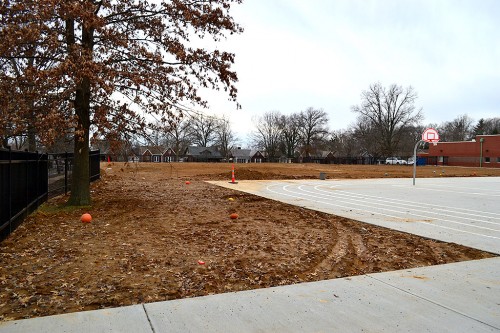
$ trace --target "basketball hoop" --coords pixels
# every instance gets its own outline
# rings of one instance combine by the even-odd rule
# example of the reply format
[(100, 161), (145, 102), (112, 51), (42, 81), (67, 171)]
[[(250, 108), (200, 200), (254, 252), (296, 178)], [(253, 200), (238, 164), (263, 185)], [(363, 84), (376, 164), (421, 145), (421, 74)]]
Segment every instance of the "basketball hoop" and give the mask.
[(440, 138), (438, 132), (434, 129), (433, 128), (429, 128), (425, 130), (422, 135), (422, 140), (427, 142), (429, 143), (433, 143), (435, 147)]

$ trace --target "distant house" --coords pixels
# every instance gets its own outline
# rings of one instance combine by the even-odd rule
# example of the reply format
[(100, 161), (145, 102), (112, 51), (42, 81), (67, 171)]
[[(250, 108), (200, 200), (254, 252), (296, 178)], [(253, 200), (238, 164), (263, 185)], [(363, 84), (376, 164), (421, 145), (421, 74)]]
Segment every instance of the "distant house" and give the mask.
[(306, 155), (305, 157), (304, 154), (299, 154), (297, 157), (297, 162), (302, 163), (308, 163), (327, 164), (331, 164), (335, 163), (335, 157), (333, 152), (329, 150), (320, 150)]
[[(142, 146), (138, 154), (136, 153), (134, 157), (136, 158), (139, 156), (138, 160), (142, 162), (152, 162), (156, 163), (167, 162), (176, 162), (179, 160), (177, 155), (172, 148), (165, 148), (161, 146)], [(129, 161), (131, 158), (129, 156)]]
[(478, 135), (471, 141), (449, 142), (439, 142), (435, 145), (429, 143), (429, 148), (427, 152), (418, 153), (419, 158), (425, 159), (427, 164), (457, 166), (480, 167), (491, 167), (500, 168), (500, 135)]
[(177, 162), (178, 160), (177, 154), (175, 152), (172, 148), (167, 148), (162, 155), (162, 158), (163, 162)]
[(374, 164), (376, 164), (376, 158), (371, 154), (367, 152), (364, 152), (360, 154), (361, 164), (369, 165)]
[(251, 156), (252, 150), (250, 149), (242, 149), (238, 147), (237, 149), (233, 149), (231, 152), (232, 160), (233, 158), (233, 163), (250, 163), (252, 155)]
[(185, 151), (185, 156), (188, 162), (220, 162), (224, 159), (222, 155), (213, 147), (207, 147), (189, 146)]
[(326, 164), (333, 164), (334, 162), (334, 153), (331, 151), (318, 151), (314, 153), (309, 155), (309, 157), (303, 161), (309, 163)]
[(162, 154), (163, 148), (159, 146), (144, 146), (140, 148), (140, 161), (143, 162), (153, 162), (158, 163), (162, 162)]
[(267, 158), (265, 152), (263, 152), (256, 150), (252, 150), (250, 154), (250, 162), (253, 163), (260, 163), (267, 162)]
[(129, 152), (129, 153), (127, 157), (128, 158), (128, 162), (139, 162), (141, 160), (140, 156), (139, 156), (133, 151)]
[(257, 150), (236, 148), (238, 149), (231, 150), (231, 156), (233, 160), (234, 163), (260, 163), (267, 162), (267, 157), (265, 152)]
[(152, 158), (152, 154), (150, 150), (146, 148), (141, 154), (140, 157), (140, 161), (143, 162), (151, 162)]

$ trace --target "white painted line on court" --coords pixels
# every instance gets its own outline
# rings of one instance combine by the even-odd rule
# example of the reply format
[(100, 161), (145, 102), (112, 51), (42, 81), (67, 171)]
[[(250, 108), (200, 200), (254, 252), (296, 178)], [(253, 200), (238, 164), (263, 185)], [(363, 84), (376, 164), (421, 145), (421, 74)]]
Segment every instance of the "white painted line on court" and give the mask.
[[(313, 187), (317, 192), (324, 193), (333, 198), (345, 197), (348, 198), (370, 199), (374, 203), (383, 202), (382, 206), (389, 203), (400, 205), (397, 207), (402, 207), (406, 206), (413, 210), (420, 211), (416, 208), (417, 204), (419, 208), (428, 207), (432, 207), (434, 210), (448, 213), (465, 215), (489, 219), (498, 220), (499, 222), (487, 221), (481, 219), (458, 216), (457, 217), (464, 220), (496, 225), (500, 225), (500, 219), (500, 214), (491, 213), (479, 211), (474, 211), (475, 213), (458, 212), (459, 208), (445, 207), (449, 209), (441, 208), (441, 206), (417, 202), (405, 201), (391, 198), (367, 195), (363, 194), (352, 194), (349, 192), (341, 190), (333, 192), (322, 190), (323, 185), (318, 185)], [(491, 217), (483, 214), (493, 214), (499, 216), (499, 217)]]
[[(458, 194), (475, 195), (493, 197), (500, 197), (500, 194), (491, 194), (479, 192), (461, 192), (454, 190), (432, 189), (434, 188), (418, 188), (417, 186), (416, 190), (423, 190), (427, 192), (429, 191), (440, 192), (451, 193)], [(393, 185), (391, 186), (398, 187), (405, 187), (405, 185)]]
[[(275, 194), (282, 195), (295, 198), (298, 199), (304, 200), (304, 198), (305, 197), (288, 194), (281, 192), (275, 191), (270, 188), (272, 186), (278, 186), (276, 185), (267, 185), (266, 190), (270, 192)], [(352, 208), (351, 206), (347, 206), (336, 204), (330, 202), (326, 202), (314, 200), (317, 202), (332, 206), (343, 208), (351, 210)], [(392, 215), (381, 213), (379, 214), (390, 218), (401, 219), (399, 218), (401, 217)], [(290, 193), (296, 193), (288, 190), (285, 188), (291, 185), (287, 185), (281, 188), (284, 190)], [(310, 195), (305, 195), (308, 196)], [(364, 210), (359, 210), (362, 211)]]
[[(432, 223), (425, 223), (419, 222), (424, 226), (433, 226), (439, 228), (451, 230), (458, 232), (489, 238), (500, 239), (500, 237), (497, 237), (463, 230), (449, 227)], [(317, 196), (308, 195), (303, 193), (303, 196), (299, 196), (276, 191), (271, 189), (272, 186), (278, 186), (281, 184), (274, 184), (266, 186), (266, 190), (270, 192), (278, 195), (282, 195), (299, 199), (304, 199), (304, 196), (308, 197), (312, 197), (317, 200)], [(326, 205), (338, 207), (348, 209), (352, 209), (352, 206), (347, 206), (341, 205), (334, 203), (315, 200), (315, 202), (321, 203)], [(397, 216), (391, 215), (384, 213), (376, 213), (379, 215), (383, 216), (397, 219), (401, 219), (401, 216)], [(280, 187), (285, 191), (289, 193), (297, 193), (289, 190), (288, 189), (289, 185)], [(362, 209), (356, 209), (359, 211), (367, 213), (371, 213), (372, 212)]]
[[(427, 183), (429, 184), (425, 184), (425, 186), (431, 186), (449, 188), (457, 189), (474, 190), (486, 192), (500, 193), (500, 190), (493, 189), (489, 189), (482, 187), (481, 188), (475, 187), (468, 187), (460, 186), (452, 185), (454, 186), (449, 185), (445, 185), (436, 183)], [(500, 182), (496, 182), (490, 181), (486, 183), (489, 185), (495, 183), (500, 185)], [(395, 184), (391, 186), (396, 186), (400, 187), (405, 185), (397, 185)], [(468, 193), (470, 192), (465, 192)]]
[[(498, 232), (500, 232), (500, 229), (494, 229), (486, 227), (478, 226), (465, 223), (452, 221), (450, 220), (423, 215), (422, 215), (408, 211), (407, 212), (409, 215), (426, 219), (430, 219), (437, 220), (454, 224), (457, 224), (469, 227), (487, 230)], [(377, 206), (368, 206), (365, 200), (351, 198), (350, 201), (340, 199), (345, 203), (350, 203), (354, 205), (361, 206), (367, 206), (367, 207), (386, 211), (400, 213), (400, 211), (386, 208), (382, 208)], [(302, 193), (302, 192), (314, 194), (317, 192), (308, 191), (302, 188), (306, 185), (302, 185), (297, 188), (302, 191), (297, 193)], [(339, 199), (330, 195), (325, 196), (319, 196), (323, 199), (334, 198)], [(380, 206), (393, 208), (393, 205), (382, 204), (378, 204)], [(319, 197), (316, 195), (307, 195), (313, 197)], [(412, 210), (421, 211), (412, 207)], [(362, 202), (362, 204), (358, 204), (357, 202)], [(369, 202), (372, 204), (376, 204), (376, 203)], [(431, 213), (438, 215), (437, 213)]]
[[(471, 214), (467, 213), (461, 213), (464, 214), (476, 216), (474, 215), (478, 214), (486, 214), (495, 216), (499, 216), (499, 218), (495, 217), (485, 216), (487, 218), (500, 219), (500, 213), (488, 212), (463, 208), (446, 206), (427, 203), (418, 202), (402, 200), (393, 198), (390, 198), (394, 202), (398, 202), (410, 204), (416, 204), (433, 208), (439, 209), (443, 208), (450, 209), (454, 212), (460, 210), (466, 212), (471, 212)], [(363, 197), (374, 198), (379, 198), (377, 199), (383, 198), (385, 199), (386, 197), (375, 196), (366, 194), (362, 194)], [(339, 191), (335, 191), (335, 193), (341, 192), (346, 193), (352, 193), (343, 189)], [(406, 186), (403, 185), (399, 186), (400, 185), (392, 185), (397, 186), (402, 188)], [(331, 188), (336, 187), (341, 187), (338, 185), (334, 185), (336, 186), (331, 186)], [(450, 192), (457, 193), (452, 191)]]

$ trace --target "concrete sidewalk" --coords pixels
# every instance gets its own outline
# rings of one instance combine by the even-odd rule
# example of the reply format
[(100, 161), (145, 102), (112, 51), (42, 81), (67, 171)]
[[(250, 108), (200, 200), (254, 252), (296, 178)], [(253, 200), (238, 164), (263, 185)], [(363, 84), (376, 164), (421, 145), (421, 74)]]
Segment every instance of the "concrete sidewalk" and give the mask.
[(233, 293), (100, 310), (0, 323), (0, 333), (49, 332), (53, 333), (64, 332), (220, 332), (402, 332), (500, 332), (500, 257), (482, 260), (382, 273), (339, 279)]

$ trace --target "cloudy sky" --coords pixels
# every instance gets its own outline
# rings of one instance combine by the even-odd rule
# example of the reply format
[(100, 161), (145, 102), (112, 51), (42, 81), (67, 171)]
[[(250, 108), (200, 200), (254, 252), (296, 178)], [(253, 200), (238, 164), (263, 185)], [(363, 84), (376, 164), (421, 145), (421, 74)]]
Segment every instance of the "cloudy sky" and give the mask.
[(241, 110), (236, 110), (223, 93), (211, 93), (207, 95), (211, 105), (210, 112), (229, 116), (238, 135), (244, 142), (252, 128), (252, 118), (272, 109), (286, 114), (298, 112), (309, 107), (322, 108), (330, 115), (330, 129), (346, 129), (355, 119), (350, 106), (360, 103), (360, 94), (372, 83), (379, 82), (386, 86), (395, 83), (404, 87), (412, 85), (419, 96), (416, 105), (423, 108), (426, 124), (452, 120), (463, 113), (477, 121), (481, 118), (500, 117), (500, 1), (495, 0), (246, 0), (244, 4), (234, 7), (233, 16), (246, 29), (243, 34), (230, 37), (222, 47), (237, 54), (235, 68), (239, 77), (238, 87)]

